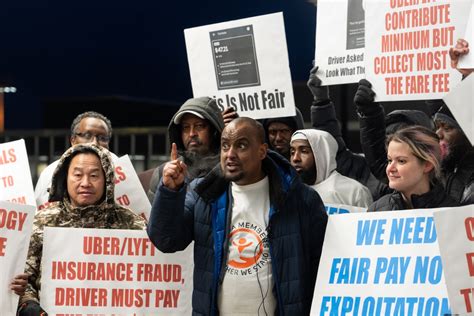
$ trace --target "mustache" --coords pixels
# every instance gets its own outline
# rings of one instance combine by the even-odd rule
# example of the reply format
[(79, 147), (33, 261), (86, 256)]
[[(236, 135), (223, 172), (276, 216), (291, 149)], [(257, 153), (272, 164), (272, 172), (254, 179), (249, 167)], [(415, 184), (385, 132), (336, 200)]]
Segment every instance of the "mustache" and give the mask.
[(187, 143), (188, 147), (190, 143), (193, 142), (197, 142), (198, 145), (202, 145), (202, 141), (197, 137), (192, 137)]

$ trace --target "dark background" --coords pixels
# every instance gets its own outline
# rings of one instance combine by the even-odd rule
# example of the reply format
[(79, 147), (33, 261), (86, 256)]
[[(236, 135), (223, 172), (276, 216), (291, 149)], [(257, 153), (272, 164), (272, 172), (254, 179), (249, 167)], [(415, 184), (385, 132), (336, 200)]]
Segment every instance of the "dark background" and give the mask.
[[(0, 83), (17, 87), (17, 94), (5, 94), (5, 129), (68, 128), (73, 117), (83, 111), (90, 109), (101, 112), (110, 117), (114, 126), (149, 126), (166, 124), (179, 105), (192, 95), (183, 30), (187, 28), (282, 11), (284, 15), (292, 76), (296, 86), (297, 99), (311, 100), (305, 86), (314, 52), (316, 10), (314, 5), (303, 0), (243, 0), (230, 2), (224, 1), (127, 1), (123, 0), (79, 1), (4, 1), (0, 10), (0, 34), (1, 42), (0, 65)], [(60, 119), (52, 118), (55, 113)]]

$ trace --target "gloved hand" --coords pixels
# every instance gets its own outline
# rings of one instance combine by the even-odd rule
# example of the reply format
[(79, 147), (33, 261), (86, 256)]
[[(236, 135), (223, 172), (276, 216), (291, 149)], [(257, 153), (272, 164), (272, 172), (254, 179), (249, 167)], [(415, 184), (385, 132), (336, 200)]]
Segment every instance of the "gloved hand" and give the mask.
[(47, 314), (40, 306), (36, 301), (31, 300), (26, 302), (21, 305), (18, 311), (18, 316), (47, 316)]
[(362, 114), (367, 116), (376, 111), (378, 111), (378, 104), (374, 102), (375, 92), (371, 88), (372, 86), (370, 82), (365, 79), (360, 79), (358, 88), (354, 97), (354, 103), (356, 106), (358, 112)]
[(316, 105), (321, 105), (327, 103), (322, 101), (328, 101), (329, 99), (329, 91), (327, 86), (321, 86), (322, 82), (320, 78), (316, 75), (317, 69), (318, 71), (318, 66), (316, 66), (311, 69), (309, 79), (307, 83), (307, 85), (311, 92), (314, 98), (315, 104)]

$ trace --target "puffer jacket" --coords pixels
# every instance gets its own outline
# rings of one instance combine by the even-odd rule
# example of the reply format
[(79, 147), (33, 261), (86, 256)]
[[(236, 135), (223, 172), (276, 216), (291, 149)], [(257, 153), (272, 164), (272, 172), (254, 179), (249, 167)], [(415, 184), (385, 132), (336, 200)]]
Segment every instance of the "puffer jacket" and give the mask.
[[(114, 170), (110, 154), (107, 149), (91, 144), (79, 144), (69, 148), (61, 157), (53, 175), (49, 199), (52, 203), (35, 216), (26, 265), (25, 272), (30, 275), (25, 293), (20, 299), (20, 304), (29, 301), (39, 302), (41, 286), (41, 264), (44, 227), (98, 228), (111, 229), (145, 229), (146, 225), (144, 219), (130, 210), (117, 204), (114, 197)], [(73, 207), (67, 193), (66, 179), (70, 161), (78, 152), (83, 150), (94, 153), (99, 157), (105, 174), (105, 182), (106, 188), (103, 200), (97, 204), (83, 207)]]
[[(225, 269), (231, 218), (228, 202), (229, 183), (222, 176), (220, 166), (216, 166), (205, 178), (194, 180), (188, 188), (185, 184), (179, 191), (172, 191), (160, 184), (152, 209), (147, 231), (150, 238), (157, 248), (164, 252), (173, 252), (185, 249), (194, 240), (194, 264), (193, 315), (218, 315), (217, 298)], [(284, 158), (276, 153), (269, 151), (261, 166), (269, 178), (271, 204), (268, 234), (274, 281), (273, 292), (277, 300), (277, 310), (275, 315), (309, 315), (327, 221), (327, 215), (319, 195), (313, 190), (301, 182), (295, 171)]]
[[(435, 184), (427, 193), (420, 195), (412, 195), (411, 200), (413, 205), (413, 209), (428, 208), (455, 207), (460, 205), (459, 203), (446, 194), (443, 187), (439, 184)], [(376, 201), (368, 208), (367, 212), (389, 211), (400, 210), (404, 210), (408, 209), (403, 200), (401, 193), (397, 191), (395, 191), (386, 195)]]
[[(174, 115), (170, 121), (168, 129), (169, 144), (176, 143), (179, 155), (181, 156), (188, 167), (188, 176), (192, 179), (205, 176), (219, 161), (219, 149), (221, 133), (224, 127), (224, 124), (221, 112), (213, 99), (205, 97), (193, 98), (186, 101)], [(209, 154), (204, 157), (200, 157), (195, 160), (188, 159), (184, 153), (185, 149), (182, 139), (180, 125), (174, 123), (175, 117), (186, 111), (192, 111), (200, 114), (209, 122), (213, 129), (211, 142), (214, 146)], [(153, 203), (155, 192), (162, 175), (163, 168), (165, 163), (155, 168), (151, 177), (147, 193), (150, 203)]]

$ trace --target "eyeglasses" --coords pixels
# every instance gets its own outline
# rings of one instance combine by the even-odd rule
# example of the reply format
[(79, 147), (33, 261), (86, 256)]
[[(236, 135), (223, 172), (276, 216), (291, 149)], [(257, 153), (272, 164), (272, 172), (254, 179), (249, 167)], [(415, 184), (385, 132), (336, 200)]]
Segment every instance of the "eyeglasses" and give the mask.
[(89, 142), (90, 141), (92, 141), (95, 137), (99, 143), (107, 143), (110, 141), (110, 137), (107, 135), (97, 135), (87, 132), (85, 133), (76, 133), (74, 134)]

